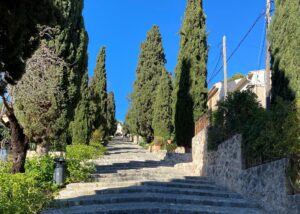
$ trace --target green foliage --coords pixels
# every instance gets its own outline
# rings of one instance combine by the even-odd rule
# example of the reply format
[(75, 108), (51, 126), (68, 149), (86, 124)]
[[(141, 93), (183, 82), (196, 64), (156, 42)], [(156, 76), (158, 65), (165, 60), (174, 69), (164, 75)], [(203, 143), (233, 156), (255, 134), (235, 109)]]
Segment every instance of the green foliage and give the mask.
[(11, 214), (19, 213), (22, 214), (34, 214), (40, 211), (52, 201), (53, 197), (53, 192), (57, 188), (52, 184), (53, 174), (53, 158), (47, 156), (43, 156), (45, 157), (31, 159), (26, 162), (26, 173), (22, 174), (10, 174), (12, 163), (10, 162), (0, 162), (0, 213)]
[(124, 123), (123, 128), (124, 133), (129, 134), (137, 135), (138, 134), (137, 129), (137, 118), (135, 117), (134, 110), (132, 106), (132, 102), (130, 100), (130, 105), (128, 110), (126, 114)]
[(90, 145), (95, 145), (102, 144), (105, 139), (105, 135), (104, 131), (103, 131), (99, 129), (98, 129), (94, 131), (91, 138), (90, 143)]
[(298, 0), (275, 0), (275, 10), (268, 36), (271, 44), (272, 72), (272, 95), (273, 103), (276, 101), (277, 97), (282, 97), (283, 99), (292, 101), (296, 98), (300, 99), (300, 81), (299, 77), (300, 59), (300, 4)]
[(243, 127), (247, 127), (250, 122), (251, 125), (253, 120), (264, 110), (262, 108), (256, 99), (256, 95), (249, 91), (244, 91), (242, 92), (237, 92), (231, 93), (227, 96), (226, 100), (218, 103), (218, 110), (211, 113), (211, 125), (208, 136), (209, 144), (209, 149), (216, 149), (219, 144), (230, 138), (236, 134), (242, 133)]
[(166, 144), (166, 148), (167, 152), (174, 152), (177, 148), (178, 147), (177, 144), (173, 143), (171, 144)]
[(0, 173), (0, 213), (11, 214), (17, 214), (15, 213), (24, 214), (33, 214), (37, 213), (43, 209), (52, 199), (52, 194), (49, 190), (44, 188), (41, 184), (36, 178), (31, 176), (31, 174), (18, 174)]
[(106, 149), (100, 144), (96, 144), (98, 145), (71, 145), (67, 146), (66, 152), (67, 164), (67, 181), (68, 183), (75, 182), (79, 182), (86, 181), (90, 178), (90, 174), (96, 171), (95, 164), (89, 160), (101, 157), (104, 153)]
[(114, 135), (117, 129), (117, 121), (115, 116), (116, 112), (116, 107), (115, 103), (114, 94), (115, 93), (111, 92), (108, 94), (107, 101), (107, 126), (109, 135)]
[[(70, 0), (54, 0), (53, 3), (58, 14), (53, 16), (54, 20), (50, 23), (43, 26), (39, 26), (37, 30), (41, 31), (42, 37), (35, 53), (26, 63), (26, 73), (23, 79), (18, 84), (14, 91), (15, 108), (17, 117), (24, 128), (25, 132), (31, 140), (40, 143), (65, 144), (70, 137), (72, 131), (69, 127), (70, 123), (74, 118), (75, 111), (82, 96), (80, 90), (83, 84), (88, 84), (87, 81), (83, 81), (84, 75), (87, 74), (87, 34), (85, 30), (82, 14), (83, 4), (83, 0), (78, 1)], [(52, 13), (49, 7), (44, 11), (39, 11), (43, 14)], [(44, 4), (49, 1), (43, 1)], [(24, 12), (28, 10), (23, 8)], [(27, 8), (31, 7), (26, 5)]]
[(92, 118), (91, 117), (92, 130), (100, 129), (105, 132), (104, 133), (106, 137), (108, 135), (107, 124), (107, 91), (106, 68), (106, 51), (105, 47), (102, 47), (99, 53), (97, 58), (96, 67), (94, 72), (94, 76), (91, 81), (90, 89), (91, 95), (91, 101), (90, 105)]
[(194, 124), (207, 110), (207, 93), (208, 93), (206, 80), (207, 74), (207, 56), (208, 58), (206, 24), (205, 15), (203, 11), (202, 0), (188, 0), (183, 23), (180, 32), (181, 38), (179, 55), (175, 73), (173, 108), (173, 117), (175, 128), (176, 142), (181, 146), (191, 146), (191, 141), (194, 134)]
[(162, 73), (161, 79), (156, 92), (156, 97), (154, 107), (154, 112), (152, 125), (154, 132), (154, 136), (160, 136), (164, 138), (165, 139), (170, 139), (171, 134), (173, 130), (171, 129), (173, 128), (172, 123), (172, 82), (170, 74), (169, 75), (165, 69)]
[(88, 81), (88, 77), (87, 72), (84, 76), (81, 89), (81, 98), (75, 110), (74, 122), (73, 120), (70, 125), (71, 131), (72, 143), (75, 144), (88, 144), (90, 139), (91, 131), (91, 126), (89, 116), (89, 98)]
[(158, 26), (154, 26), (147, 34), (146, 41), (142, 42), (139, 60), (136, 71), (136, 80), (134, 83), (134, 90), (131, 95), (131, 105), (128, 112), (127, 117), (126, 124), (128, 124), (132, 132), (140, 135), (145, 138), (147, 142), (151, 142), (154, 136), (152, 124), (153, 118), (153, 113), (155, 98), (156, 90), (159, 83), (160, 78), (166, 62), (165, 56), (162, 44), (162, 40), (159, 28)]
[(64, 20), (63, 16), (56, 6), (56, 2), (51, 0), (46, 0), (42, 1), (38, 0), (26, 0), (17, 3), (12, 1), (0, 1), (0, 22), (1, 30), (0, 35), (1, 39), (0, 44), (3, 49), (3, 53), (0, 60), (0, 71), (7, 71), (14, 81), (19, 80), (24, 72), (25, 70), (25, 65), (26, 61), (37, 48), (40, 37), (38, 33), (41, 27), (46, 25), (52, 27), (56, 24), (56, 19)]
[(243, 78), (244, 78), (244, 75), (240, 73), (237, 73), (235, 74), (231, 77), (228, 79), (228, 82)]
[[(17, 117), (24, 129), (25, 134), (31, 141), (46, 144), (55, 141), (60, 141), (65, 142), (64, 133), (68, 126), (65, 119), (67, 113), (64, 107), (66, 105), (65, 94), (66, 92), (64, 88), (66, 71), (65, 67), (66, 65), (63, 59), (59, 58), (55, 53), (44, 44), (41, 44), (41, 46), (27, 62), (26, 67), (26, 72), (23, 76), (22, 80), (16, 85), (12, 91), (12, 95), (14, 98), (14, 106)], [(56, 60), (54, 64), (53, 60)]]
[(296, 102), (291, 103), (278, 99), (276, 103), (267, 111), (260, 106), (254, 93), (247, 91), (242, 92), (236, 92), (229, 94), (226, 100), (219, 103), (217, 111), (212, 113), (211, 118), (211, 126), (208, 135), (208, 145), (209, 149), (217, 149), (218, 145), (236, 134), (242, 134), (243, 144), (243, 151), (246, 158), (250, 160), (261, 160), (263, 161), (286, 157), (299, 157), (300, 151), (300, 112), (299, 107)]
[(41, 156), (43, 157), (36, 158), (32, 158), (26, 161), (25, 167), (26, 171), (26, 173), (29, 177), (33, 177), (35, 178), (37, 182), (39, 182), (41, 186), (45, 187), (50, 189), (52, 187), (53, 181), (54, 164), (53, 157), (47, 156)]

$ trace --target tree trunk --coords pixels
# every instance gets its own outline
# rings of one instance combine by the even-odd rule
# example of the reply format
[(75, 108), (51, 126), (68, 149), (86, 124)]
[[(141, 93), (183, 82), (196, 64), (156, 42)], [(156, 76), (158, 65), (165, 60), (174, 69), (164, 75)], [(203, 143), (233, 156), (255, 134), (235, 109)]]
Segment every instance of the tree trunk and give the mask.
[(24, 133), (23, 129), (19, 123), (13, 112), (9, 112), (7, 115), (9, 120), (9, 126), (11, 130), (11, 144), (12, 150), (13, 162), (12, 173), (24, 173), (25, 171), (25, 164), (28, 147), (28, 141)]

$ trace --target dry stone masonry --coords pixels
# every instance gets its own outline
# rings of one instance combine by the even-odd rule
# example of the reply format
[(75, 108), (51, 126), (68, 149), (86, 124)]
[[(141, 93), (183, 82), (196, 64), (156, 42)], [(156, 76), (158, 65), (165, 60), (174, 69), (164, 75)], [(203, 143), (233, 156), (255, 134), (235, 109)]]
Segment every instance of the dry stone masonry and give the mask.
[(114, 140), (108, 144), (108, 150), (106, 155), (102, 159), (96, 160), (97, 166), (97, 173), (94, 174), (91, 182), (70, 184), (56, 197), (55, 208), (44, 211), (43, 214), (102, 214), (106, 213), (113, 214), (122, 214), (126, 213), (135, 214), (147, 214), (166, 213), (187, 214), (194, 213), (217, 214), (260, 214), (264, 213), (256, 203), (244, 198), (239, 194), (229, 191), (206, 177), (192, 176), (191, 165), (192, 167), (191, 155), (181, 154), (151, 153), (141, 148), (134, 143), (126, 142), (119, 140)]
[(207, 129), (204, 129), (196, 135), (193, 140), (193, 165), (192, 163), (193, 172), (198, 175), (208, 177), (215, 182), (228, 188), (229, 190), (237, 192), (244, 195), (245, 197), (258, 203), (267, 210), (275, 214), (300, 214), (300, 195), (288, 195), (289, 188), (286, 176), (286, 172), (288, 161), (285, 159), (280, 160), (247, 169), (243, 169), (242, 162), (241, 136), (237, 135), (221, 144), (216, 151), (207, 151)]

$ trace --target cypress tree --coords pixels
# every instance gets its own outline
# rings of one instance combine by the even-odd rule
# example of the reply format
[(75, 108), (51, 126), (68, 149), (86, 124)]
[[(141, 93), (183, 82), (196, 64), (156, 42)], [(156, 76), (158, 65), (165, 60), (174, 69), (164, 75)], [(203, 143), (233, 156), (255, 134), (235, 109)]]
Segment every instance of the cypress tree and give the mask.
[(6, 71), (5, 80), (7, 81), (1, 81), (0, 88), (1, 95), (5, 106), (5, 114), (7, 115), (9, 122), (8, 128), (11, 128), (11, 139), (13, 162), (12, 173), (25, 172), (25, 163), (28, 146), (28, 142), (23, 129), (15, 115), (14, 106), (8, 104), (4, 94), (7, 84), (15, 84), (21, 77), (25, 70), (25, 64), (27, 59), (30, 58), (38, 46), (38, 43), (43, 34), (39, 34), (40, 26), (54, 26), (56, 22), (56, 19), (63, 19), (62, 14), (57, 9), (54, 1), (48, 0), (26, 0), (22, 1), (0, 1), (0, 44), (1, 48), (0, 55), (0, 71)]
[(150, 143), (153, 139), (153, 129), (152, 125), (153, 117), (153, 107), (155, 99), (155, 92), (159, 83), (161, 72), (166, 62), (163, 48), (161, 35), (158, 26), (155, 26), (148, 32), (146, 40), (141, 44), (141, 51), (139, 56), (139, 60), (136, 71), (136, 80), (134, 84), (134, 91), (131, 96), (132, 102), (131, 111), (133, 118), (136, 122), (137, 128), (137, 133), (143, 137)]
[(194, 124), (207, 110), (207, 84), (206, 80), (207, 74), (207, 36), (205, 22), (206, 22), (201, 0), (188, 0), (183, 23), (181, 28), (180, 35), (181, 35), (179, 56), (178, 57), (178, 61), (175, 72), (174, 97), (174, 105), (173, 103), (174, 113), (175, 136), (178, 145), (187, 146), (191, 146), (191, 140), (194, 134)]
[(91, 95), (91, 112), (92, 116), (91, 119), (92, 127), (93, 131), (99, 129), (104, 133), (104, 137), (107, 136), (108, 132), (107, 127), (107, 92), (106, 69), (106, 51), (105, 47), (102, 47), (99, 53), (97, 58), (96, 67), (94, 72), (94, 76), (91, 81), (91, 87), (90, 85)]
[(75, 115), (74, 120), (70, 125), (71, 130), (72, 142), (74, 144), (88, 144), (90, 139), (91, 132), (91, 128), (89, 116), (89, 95), (88, 80), (88, 76), (87, 71), (83, 79), (81, 89), (81, 98), (77, 107), (75, 110)]
[[(45, 32), (45, 36), (41, 39), (39, 49), (35, 52), (40, 54), (40, 56), (34, 56), (38, 59), (33, 60), (29, 59), (32, 65), (27, 65), (28, 69), (28, 74), (33, 74), (39, 77), (48, 73), (56, 76), (57, 80), (51, 82), (51, 84), (32, 84), (30, 78), (34, 81), (34, 77), (29, 77), (26, 79), (27, 83), (21, 86), (21, 81), (16, 89), (21, 88), (25, 91), (36, 91), (38, 96), (38, 91), (51, 91), (58, 87), (60, 94), (53, 92), (52, 97), (47, 97), (49, 104), (49, 108), (44, 108), (44, 114), (39, 114), (39, 111), (33, 112), (35, 105), (36, 109), (40, 108), (41, 103), (37, 100), (31, 103), (22, 98), (22, 91), (16, 92), (15, 101), (17, 105), (16, 114), (21, 123), (24, 128), (25, 133), (30, 133), (36, 128), (32, 122), (35, 117), (41, 117), (40, 122), (41, 128), (53, 123), (50, 128), (47, 128), (47, 132), (41, 131), (35, 134), (34, 139), (45, 139), (41, 145), (47, 147), (50, 142), (61, 147), (61, 144), (66, 144), (68, 138), (72, 137), (68, 131), (70, 122), (74, 119), (74, 112), (79, 103), (81, 97), (81, 87), (83, 83), (83, 79), (87, 71), (87, 34), (85, 30), (82, 14), (83, 6), (83, 0), (66, 0), (55, 0), (55, 5), (62, 15), (63, 18), (58, 17), (55, 26), (44, 26), (41, 30), (40, 34)], [(30, 68), (42, 60), (49, 61), (50, 64), (45, 71), (43, 70), (32, 72)], [(51, 66), (51, 59), (55, 65), (55, 58), (62, 60), (63, 68), (60, 66)], [(61, 113), (55, 117), (49, 117), (56, 110)], [(41, 140), (36, 140), (38, 144)]]
[(284, 100), (291, 101), (296, 98), (300, 99), (300, 4), (299, 0), (275, 0), (275, 12), (269, 32), (269, 37), (271, 45), (272, 74), (272, 101), (274, 102), (277, 97), (282, 97)]
[(114, 94), (115, 93), (111, 92), (108, 94), (107, 101), (107, 126), (109, 134), (110, 135), (114, 135), (117, 129), (117, 121), (115, 116), (116, 114), (116, 110)]
[(163, 70), (159, 85), (157, 89), (155, 102), (154, 107), (153, 124), (152, 124), (154, 131), (154, 136), (157, 137), (162, 137), (165, 139), (170, 139), (170, 138), (172, 131), (172, 83), (171, 74), (170, 74), (165, 70)]

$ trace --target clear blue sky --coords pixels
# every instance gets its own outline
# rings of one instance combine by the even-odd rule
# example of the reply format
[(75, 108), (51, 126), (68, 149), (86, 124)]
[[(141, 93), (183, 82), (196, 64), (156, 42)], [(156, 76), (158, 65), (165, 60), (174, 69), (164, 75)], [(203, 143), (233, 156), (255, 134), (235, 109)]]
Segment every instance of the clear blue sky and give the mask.
[[(135, 79), (135, 71), (138, 59), (140, 44), (145, 40), (147, 31), (154, 25), (159, 25), (163, 39), (163, 44), (167, 60), (167, 70), (173, 73), (175, 68), (179, 49), (179, 32), (183, 17), (186, 4), (186, 0), (85, 0), (84, 16), (86, 26), (89, 36), (89, 75), (93, 77), (96, 57), (101, 46), (107, 46), (107, 61), (108, 91), (114, 91), (117, 108), (117, 119), (123, 122), (128, 106), (127, 96), (132, 90), (132, 86)], [(210, 46), (208, 69), (208, 77), (210, 77), (216, 65), (221, 46), (220, 45), (223, 35), (227, 35), (228, 49), (228, 55), (230, 54), (258, 16), (262, 13), (265, 7), (265, 1), (259, 0), (246, 1), (236, 0), (204, 0), (204, 7), (207, 19), (208, 42)], [(263, 68), (264, 64), (264, 51), (261, 66), (258, 64), (264, 25), (263, 17), (258, 23), (245, 42), (231, 60), (228, 65), (228, 70), (229, 76), (238, 72), (245, 74), (252, 70)], [(222, 71), (209, 83), (209, 88), (214, 83), (222, 79)]]

